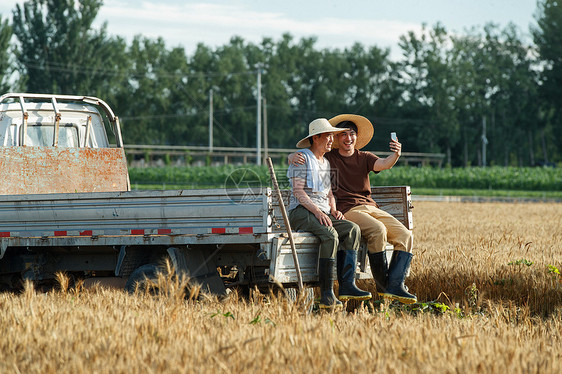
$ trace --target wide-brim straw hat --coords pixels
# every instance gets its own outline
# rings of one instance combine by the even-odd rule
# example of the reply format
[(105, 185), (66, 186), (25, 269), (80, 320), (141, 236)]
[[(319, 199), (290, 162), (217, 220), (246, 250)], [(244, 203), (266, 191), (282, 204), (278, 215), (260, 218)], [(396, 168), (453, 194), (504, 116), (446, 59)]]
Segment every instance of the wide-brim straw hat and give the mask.
[[(357, 138), (356, 142), (355, 149), (361, 149), (369, 143), (373, 136), (374, 132), (374, 128), (371, 122), (366, 118), (362, 116), (353, 114), (342, 114), (329, 119), (329, 122), (332, 126), (337, 127), (337, 125), (343, 122), (349, 121), (354, 123), (357, 127)], [(333, 149), (339, 148), (339, 143), (337, 137), (335, 137), (332, 146)]]
[(309, 125), (309, 132), (308, 136), (300, 140), (296, 145), (297, 148), (307, 148), (311, 146), (309, 138), (315, 135), (317, 135), (330, 132), (333, 133), (345, 131), (345, 129), (341, 129), (333, 127), (327, 119), (323, 118), (319, 118), (312, 121)]

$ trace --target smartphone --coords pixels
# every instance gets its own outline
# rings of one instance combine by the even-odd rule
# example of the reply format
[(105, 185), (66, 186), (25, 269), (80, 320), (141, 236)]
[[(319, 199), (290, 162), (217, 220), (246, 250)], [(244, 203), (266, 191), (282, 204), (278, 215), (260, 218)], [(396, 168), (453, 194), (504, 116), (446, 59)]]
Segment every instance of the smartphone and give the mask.
[(397, 137), (395, 132), (391, 132), (391, 139), (395, 141), (397, 141)]

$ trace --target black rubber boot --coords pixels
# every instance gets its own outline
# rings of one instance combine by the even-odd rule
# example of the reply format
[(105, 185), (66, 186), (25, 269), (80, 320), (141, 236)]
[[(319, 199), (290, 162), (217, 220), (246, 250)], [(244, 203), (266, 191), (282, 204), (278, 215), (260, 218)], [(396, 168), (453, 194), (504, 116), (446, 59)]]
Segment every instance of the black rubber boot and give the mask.
[(394, 250), (392, 258), (388, 271), (388, 284), (384, 293), (383, 296), (394, 299), (406, 304), (409, 304), (417, 302), (416, 296), (408, 292), (404, 285), (404, 280), (412, 259), (412, 254), (407, 252)]
[(381, 252), (368, 253), (371, 270), (374, 280), (376, 284), (377, 292), (381, 296), (385, 294), (388, 281), (388, 270), (386, 250)]
[(335, 259), (331, 258), (319, 258), (319, 278), (320, 294), (319, 309), (327, 309), (340, 308), (344, 306), (336, 297), (333, 291), (334, 275)]
[(357, 263), (357, 251), (353, 250), (342, 250), (337, 252), (337, 269), (339, 288), (339, 293), (338, 297), (341, 301), (354, 300), (369, 300), (372, 296), (370, 292), (364, 291), (358, 288), (355, 283), (355, 274)]

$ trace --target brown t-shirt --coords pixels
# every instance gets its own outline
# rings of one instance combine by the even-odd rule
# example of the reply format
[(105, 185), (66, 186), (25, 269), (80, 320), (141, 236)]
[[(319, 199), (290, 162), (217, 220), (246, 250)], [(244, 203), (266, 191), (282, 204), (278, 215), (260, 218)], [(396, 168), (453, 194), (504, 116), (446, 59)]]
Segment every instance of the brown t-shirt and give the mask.
[(323, 156), (330, 162), (332, 169), (332, 185), (333, 193), (336, 199), (336, 205), (338, 210), (345, 214), (350, 209), (358, 205), (370, 205), (377, 206), (376, 202), (371, 198), (371, 191), (369, 177), (369, 172), (373, 170), (374, 164), (379, 157), (369, 152), (356, 150), (352, 156), (346, 157), (341, 155), (337, 149), (334, 149)]

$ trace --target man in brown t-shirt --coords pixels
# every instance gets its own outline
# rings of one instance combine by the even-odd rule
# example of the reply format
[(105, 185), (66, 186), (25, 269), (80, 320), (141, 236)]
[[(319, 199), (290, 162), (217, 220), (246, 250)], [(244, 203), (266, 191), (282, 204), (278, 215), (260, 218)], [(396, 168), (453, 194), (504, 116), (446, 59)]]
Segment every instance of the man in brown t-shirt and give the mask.
[[(393, 153), (385, 158), (380, 158), (369, 152), (360, 151), (372, 138), (374, 131), (372, 124), (367, 118), (361, 116), (349, 114), (343, 114), (328, 120), (333, 126), (348, 129), (336, 135), (331, 151), (323, 156), (329, 160), (334, 173), (333, 184), (333, 191), (336, 198), (337, 209), (343, 213), (345, 218), (359, 225), (362, 235), (367, 240), (369, 261), (379, 294), (385, 297), (396, 299), (404, 303), (414, 303), (418, 300), (415, 295), (409, 293), (404, 285), (404, 280), (409, 268), (412, 257), (413, 236), (409, 230), (390, 214), (380, 209), (372, 198), (369, 177), (371, 171), (376, 173), (393, 167), (401, 154), (401, 143), (393, 139), (390, 143), (390, 148)], [(385, 249), (386, 241), (394, 245), (393, 255), (390, 264), (387, 264)], [(299, 162), (300, 158), (291, 154), (289, 162)]]

